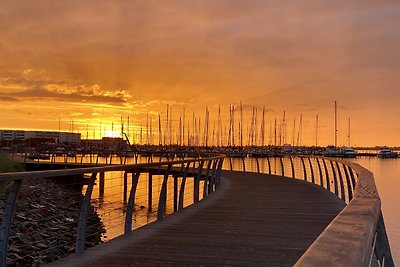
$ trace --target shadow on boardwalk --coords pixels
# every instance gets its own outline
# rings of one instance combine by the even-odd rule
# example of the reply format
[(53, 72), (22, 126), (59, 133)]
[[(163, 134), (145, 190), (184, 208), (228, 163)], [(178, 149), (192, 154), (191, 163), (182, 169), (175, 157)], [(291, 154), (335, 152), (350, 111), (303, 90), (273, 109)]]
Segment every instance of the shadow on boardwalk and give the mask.
[(331, 221), (344, 207), (344, 203), (331, 193), (315, 185), (303, 181), (271, 175), (223, 171), (222, 186), (206, 199), (195, 205), (168, 217), (162, 221), (147, 225), (125, 236), (120, 237), (90, 249), (79, 255), (72, 255), (50, 265), (56, 266), (173, 266), (192, 265), (213, 266), (217, 265), (256, 266), (292, 266)]

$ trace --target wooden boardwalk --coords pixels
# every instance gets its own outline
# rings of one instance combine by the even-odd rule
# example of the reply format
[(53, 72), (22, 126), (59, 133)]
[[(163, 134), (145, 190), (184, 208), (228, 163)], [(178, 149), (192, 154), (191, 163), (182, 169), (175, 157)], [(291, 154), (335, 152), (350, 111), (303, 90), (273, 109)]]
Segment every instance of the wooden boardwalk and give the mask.
[(337, 197), (321, 188), (303, 181), (276, 176), (260, 174), (222, 171), (222, 183), (219, 189), (203, 201), (184, 210), (169, 216), (163, 220), (145, 226), (125, 236), (119, 237), (90, 249), (79, 255), (71, 255), (48, 266), (214, 266), (218, 265), (229, 266), (292, 266), (344, 206)]

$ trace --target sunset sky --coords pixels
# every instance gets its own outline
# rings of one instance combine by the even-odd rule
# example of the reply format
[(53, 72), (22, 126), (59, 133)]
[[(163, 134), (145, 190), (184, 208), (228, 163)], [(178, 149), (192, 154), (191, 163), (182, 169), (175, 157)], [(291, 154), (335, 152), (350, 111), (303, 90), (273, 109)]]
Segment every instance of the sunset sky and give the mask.
[(111, 123), (119, 124), (121, 115), (126, 122), (128, 115), (133, 130), (145, 125), (148, 113), (155, 128), (159, 113), (164, 120), (167, 103), (171, 107), (175, 126), (185, 107), (188, 122), (192, 120), (192, 111), (203, 121), (206, 106), (210, 111), (210, 125), (217, 119), (219, 104), (225, 125), (229, 118), (229, 105), (243, 102), (247, 128), (253, 107), (257, 107), (260, 121), (260, 111), (265, 105), (267, 134), (276, 117), (281, 124), (284, 109), (286, 113), (288, 142), (297, 135), (298, 129), (293, 130), (294, 119), (298, 128), (301, 113), (303, 117), (303, 144), (311, 145), (315, 143), (315, 119), (319, 116), (319, 145), (333, 144), (334, 100), (338, 102), (339, 144), (347, 144), (348, 118), (351, 117), (351, 144), (364, 146), (379, 145), (400, 145), (400, 14), (400, 1), (338, 0), (261, 1), (231, 0), (112, 1), (94, 0), (26, 0), (22, 1), (0, 0), (0, 129), (35, 129), (58, 130), (60, 117), (62, 130), (70, 130), (69, 120), (74, 120), (74, 130), (85, 134), (89, 127), (91, 137), (101, 123), (103, 128), (111, 129)]

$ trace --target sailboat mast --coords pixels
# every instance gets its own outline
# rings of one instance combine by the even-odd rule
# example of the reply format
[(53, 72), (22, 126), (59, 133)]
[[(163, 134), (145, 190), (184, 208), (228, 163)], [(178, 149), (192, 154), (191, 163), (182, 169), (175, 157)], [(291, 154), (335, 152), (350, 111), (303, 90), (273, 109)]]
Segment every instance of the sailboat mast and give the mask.
[(265, 106), (263, 106), (262, 115), (261, 133), (261, 146), (264, 147), (265, 133)]
[(182, 141), (183, 141), (182, 145), (185, 146), (185, 107), (183, 110), (182, 126)]
[(274, 145), (277, 146), (277, 121), (275, 116), (274, 127)]
[(232, 105), (232, 146), (235, 146), (235, 121), (234, 117), (235, 109), (234, 105)]
[(166, 113), (166, 126), (164, 134), (164, 145), (166, 145), (168, 140), (167, 140), (169, 128), (169, 104), (167, 104)]
[(182, 115), (180, 115), (179, 122), (179, 146), (182, 146)]
[(151, 116), (150, 119), (150, 144), (153, 145), (154, 137), (152, 125), (153, 118)]
[(351, 147), (351, 141), (350, 137), (351, 131), (351, 120), (352, 119), (348, 118), (348, 146)]
[(240, 101), (240, 146), (243, 147), (243, 110), (242, 101)]
[(169, 144), (172, 145), (173, 143), (173, 131), (172, 116), (172, 106), (170, 109), (170, 115), (169, 128), (170, 126), (169, 133), (169, 137), (170, 139)]
[(315, 145), (318, 146), (318, 126), (319, 128), (318, 124), (318, 120), (319, 118), (317, 114), (316, 116), (316, 140)]
[(222, 145), (222, 133), (221, 116), (221, 111), (220, 106), (219, 104), (218, 111), (218, 121), (217, 138), (218, 146), (221, 147)]
[(302, 129), (302, 113), (300, 116), (299, 127), (297, 139), (297, 146), (301, 146)]
[(257, 146), (258, 146), (258, 134), (257, 125), (258, 125), (257, 121), (258, 111), (256, 107), (255, 110), (254, 125), (254, 145)]
[(149, 144), (149, 116), (147, 113), (146, 122), (146, 143)]
[(282, 135), (283, 143), (281, 144), (285, 145), (287, 143), (286, 136), (286, 112), (284, 109), (283, 116), (282, 124), (283, 122), (282, 129)]
[(124, 125), (123, 121), (123, 117), (121, 114), (120, 118), (121, 128), (121, 142), (123, 139), (123, 135), (124, 129), (123, 125)]
[(293, 126), (292, 135), (292, 145), (295, 146), (295, 136), (296, 122), (296, 116), (294, 116)]
[(335, 101), (334, 117), (334, 125), (335, 129), (334, 130), (335, 138), (334, 142), (336, 148), (337, 146), (338, 133), (337, 124), (337, 102)]
[(230, 112), (229, 119), (229, 123), (228, 138), (228, 146), (231, 146), (231, 138), (232, 122), (232, 108), (230, 104), (229, 106), (229, 114)]
[(212, 146), (215, 146), (215, 120), (214, 118), (213, 123), (212, 138)]
[(141, 128), (143, 128), (141, 124), (140, 129), (140, 145), (143, 145), (143, 129)]
[[(127, 120), (127, 136), (129, 140), (130, 132), (130, 118), (128, 115)], [(131, 141), (130, 139), (129, 142)]]
[(162, 135), (161, 120), (161, 116), (162, 115), (158, 114), (158, 118), (159, 134), (159, 145), (162, 145)]
[(206, 108), (206, 112), (205, 127), (204, 131), (205, 137), (205, 146), (208, 147), (208, 143), (209, 127), (209, 111), (207, 106)]

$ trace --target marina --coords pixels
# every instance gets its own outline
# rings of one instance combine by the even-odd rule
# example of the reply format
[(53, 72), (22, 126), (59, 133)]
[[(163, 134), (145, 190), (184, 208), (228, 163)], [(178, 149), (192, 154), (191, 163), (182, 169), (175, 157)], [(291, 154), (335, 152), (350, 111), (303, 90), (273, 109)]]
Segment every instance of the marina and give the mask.
[[(255, 162), (253, 158), (249, 158), (242, 160), (236, 158), (230, 159), (223, 164), (222, 161), (207, 164), (205, 163), (201, 163), (198, 168), (193, 165), (193, 170), (190, 166), (189, 162), (203, 162), (202, 159), (183, 161), (188, 163), (183, 174), (178, 171), (182, 172), (183, 166), (177, 169), (178, 173), (171, 172), (173, 169), (168, 168), (167, 173), (170, 172), (171, 178), (170, 182), (166, 183), (167, 176), (164, 176), (162, 184), (152, 183), (152, 187), (158, 188), (156, 195), (159, 195), (159, 200), (164, 198), (165, 204), (159, 204), (162, 202), (156, 202), (147, 206), (148, 202), (154, 197), (149, 197), (147, 201), (145, 200), (143, 204), (140, 203), (140, 197), (143, 196), (146, 198), (146, 194), (142, 195), (141, 188), (150, 181), (150, 176), (146, 177), (139, 174), (142, 172), (148, 172), (152, 169), (147, 169), (151, 166), (157, 166), (160, 164), (168, 164), (168, 166), (172, 166), (172, 164), (180, 164), (180, 160), (169, 163), (163, 163), (164, 161), (157, 161), (153, 163), (138, 164), (136, 168), (135, 165), (125, 164), (109, 165), (109, 167), (96, 167), (92, 170), (98, 172), (109, 170), (111, 170), (138, 168), (143, 171), (132, 171), (132, 182), (129, 183), (129, 175), (124, 174), (122, 179), (117, 176), (108, 176), (108, 177), (100, 175), (100, 183), (95, 188), (92, 178), (97, 176), (92, 176), (88, 185), (83, 187), (83, 192), (87, 197), (89, 188), (90, 188), (90, 198), (95, 202), (91, 202), (98, 211), (103, 221), (107, 222), (108, 218), (114, 218), (106, 230), (105, 242), (110, 236), (111, 240), (115, 236), (119, 240), (126, 240), (121, 242), (126, 242), (128, 241), (118, 235), (130, 233), (130, 228), (141, 226), (136, 223), (143, 224), (149, 223), (157, 217), (157, 225), (169, 225), (159, 221), (169, 213), (178, 212), (175, 218), (179, 218), (179, 210), (184, 209), (184, 207), (198, 201), (202, 202), (200, 197), (195, 197), (201, 195), (206, 196), (212, 191), (204, 191), (210, 186), (205, 186), (210, 183), (206, 182), (209, 174), (216, 175), (220, 175), (218, 169), (216, 167), (231, 169), (238, 169), (246, 176), (251, 174), (246, 174), (250, 169), (257, 173), (266, 173), (270, 175), (279, 175), (276, 177), (289, 177), (307, 181), (310, 183), (316, 184), (332, 192), (332, 197), (335, 195), (339, 197), (345, 203), (352, 203), (354, 186), (356, 181), (354, 174), (355, 169), (360, 180), (363, 169), (358, 170), (359, 167), (351, 165), (347, 166), (346, 161), (336, 160), (330, 160), (327, 158), (320, 158), (312, 156), (304, 158), (300, 156), (282, 156), (280, 157), (263, 158)], [(125, 221), (127, 217), (115, 216), (115, 214), (120, 214), (120, 209), (124, 210), (127, 207), (132, 207), (127, 210), (127, 214), (129, 213), (129, 209), (135, 208), (136, 212), (130, 214), (132, 221), (129, 225), (128, 232), (126, 226), (129, 221)], [(196, 187), (196, 181), (193, 185), (187, 184), (183, 181), (179, 181), (179, 175), (184, 178), (189, 177), (191, 170), (196, 173), (193, 177), (197, 177), (199, 183)], [(385, 242), (382, 243), (383, 247), (379, 246), (384, 252), (377, 252), (379, 257), (388, 262), (391, 262), (391, 257), (386, 250)], [(91, 169), (87, 166), (83, 169), (59, 170), (63, 173), (73, 172), (71, 173), (81, 173), (91, 171)], [(208, 181), (215, 181), (216, 183), (215, 187), (210, 187), (216, 189), (220, 182), (220, 178), (218, 176)], [(151, 219), (151, 211), (150, 207), (154, 207), (154, 209), (158, 209), (158, 211), (153, 219)], [(37, 175), (52, 176), (57, 174), (51, 172), (37, 173)], [(117, 199), (113, 201), (107, 200), (106, 194), (110, 196), (116, 195)], [(194, 202), (188, 202), (185, 205), (186, 194)], [(120, 203), (125, 203), (129, 205), (124, 205), (119, 208), (114, 205)], [(76, 246), (76, 250), (80, 249), (78, 241), (79, 234), (78, 233)], [(139, 178), (139, 176), (145, 179), (140, 187)], [(201, 180), (204, 174), (206, 179), (202, 185)], [(135, 199), (134, 206), (132, 204), (128, 199)], [(343, 258), (345, 256), (339, 256), (342, 260), (349, 261), (349, 259)], [(116, 211), (116, 213), (110, 213), (110, 207)], [(132, 198), (132, 192), (138, 192), (138, 198), (134, 196), (137, 195), (134, 193)], [(110, 191), (106, 188), (111, 188), (114, 192), (110, 195)], [(182, 188), (185, 188), (186, 193), (182, 195)], [(246, 179), (242, 178), (242, 182), (247, 183)], [(65, 259), (67, 262), (75, 257)], [(129, 188), (136, 191), (133, 191), (129, 194)], [(228, 173), (223, 172), (229, 176), (234, 174)], [(178, 194), (178, 188), (181, 188), (181, 192)], [(208, 198), (212, 199), (213, 194), (211, 194)], [(281, 266), (288, 266), (286, 262)], [(162, 206), (167, 205), (164, 211)], [(118, 225), (123, 227), (118, 230)], [(106, 242), (104, 247), (108, 247), (107, 242)], [(220, 262), (225, 262), (222, 257)], [(99, 192), (98, 196), (93, 192)], [(351, 210), (350, 206), (345, 210)], [(122, 220), (118, 223), (118, 217)], [(340, 239), (334, 241), (342, 242)], [(123, 198), (119, 198), (118, 196), (124, 196)], [(116, 185), (113, 180), (117, 181)], [(73, 265), (78, 264), (76, 261)], [(40, 164), (34, 162), (32, 164)], [(244, 210), (241, 212), (249, 212)], [(311, 251), (310, 255), (314, 255)], [(91, 255), (88, 259), (92, 259)], [(367, 186), (368, 183), (362, 186)], [(114, 242), (109, 243), (114, 245)], [(204, 188), (203, 191), (199, 189)], [(153, 225), (151, 222), (149, 225)], [(140, 234), (142, 231), (138, 231)], [(308, 255), (307, 253), (303, 255)], [(242, 260), (249, 261), (244, 259)]]
[(392, 267), (400, 265), (400, 202), (399, 81), (400, 57), (400, 4), (395, 1), (327, 1), (309, 0), (287, 1), (143, 1), (139, 0), (33, 1), (3, 0), (0, 12), (0, 266), (199, 266)]

